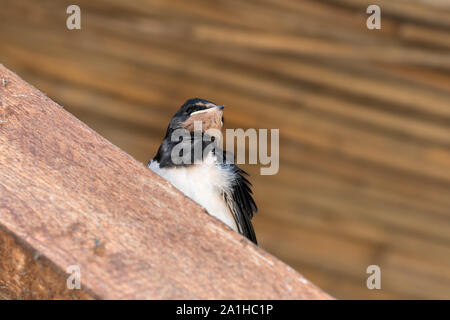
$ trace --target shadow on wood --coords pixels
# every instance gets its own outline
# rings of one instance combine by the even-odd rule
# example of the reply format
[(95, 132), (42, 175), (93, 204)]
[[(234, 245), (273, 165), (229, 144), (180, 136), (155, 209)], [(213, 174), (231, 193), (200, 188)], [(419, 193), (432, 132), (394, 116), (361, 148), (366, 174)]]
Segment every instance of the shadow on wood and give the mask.
[[(0, 298), (93, 298), (116, 299), (318, 299), (330, 297), (299, 274), (224, 225), (130, 156), (104, 139), (33, 87), (0, 65), (0, 112), (2, 119), (0, 126), (0, 251)], [(81, 291), (66, 289), (67, 267), (77, 265), (81, 271)]]

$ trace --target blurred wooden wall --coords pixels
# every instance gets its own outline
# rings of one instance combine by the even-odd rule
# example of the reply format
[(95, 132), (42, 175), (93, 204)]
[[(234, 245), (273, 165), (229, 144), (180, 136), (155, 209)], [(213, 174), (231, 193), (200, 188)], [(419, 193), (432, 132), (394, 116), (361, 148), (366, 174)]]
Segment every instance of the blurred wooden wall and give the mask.
[[(226, 128), (280, 128), (280, 172), (273, 176), (259, 176), (259, 166), (244, 166), (251, 174), (260, 211), (254, 221), (261, 246), (298, 270), (336, 298), (450, 298), (450, 1), (391, 0), (375, 1), (351, 0), (277, 0), (169, 1), (81, 0), (82, 31), (69, 31), (66, 27), (66, 9), (73, 1), (0, 0), (0, 62), (65, 106), (80, 119), (141, 161), (146, 162), (154, 155), (171, 116), (187, 98), (201, 97), (226, 105)], [(379, 4), (382, 11), (382, 30), (367, 31), (365, 10), (369, 4)], [(366, 267), (372, 264), (380, 265), (382, 274), (382, 290), (366, 289)]]

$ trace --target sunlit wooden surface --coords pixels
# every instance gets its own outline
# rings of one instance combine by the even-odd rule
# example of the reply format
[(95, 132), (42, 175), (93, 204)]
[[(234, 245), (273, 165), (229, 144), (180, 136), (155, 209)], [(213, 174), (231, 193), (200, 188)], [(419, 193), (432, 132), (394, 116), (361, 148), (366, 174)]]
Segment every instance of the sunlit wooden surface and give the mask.
[[(82, 27), (80, 31), (67, 31), (65, 9), (72, 1), (0, 1), (0, 62), (43, 91), (101, 134), (142, 162), (148, 161), (155, 153), (171, 116), (187, 98), (201, 97), (226, 105), (226, 128), (280, 128), (280, 172), (273, 176), (260, 176), (258, 166), (244, 166), (251, 174), (260, 211), (254, 221), (261, 246), (298, 270), (336, 298), (450, 298), (450, 4), (446, 1), (392, 0), (376, 1), (382, 9), (382, 30), (367, 31), (365, 9), (372, 1), (353, 0), (305, 1), (283, 0), (169, 1), (81, 0)], [(367, 290), (365, 269), (372, 264), (380, 265), (382, 273), (382, 290)]]

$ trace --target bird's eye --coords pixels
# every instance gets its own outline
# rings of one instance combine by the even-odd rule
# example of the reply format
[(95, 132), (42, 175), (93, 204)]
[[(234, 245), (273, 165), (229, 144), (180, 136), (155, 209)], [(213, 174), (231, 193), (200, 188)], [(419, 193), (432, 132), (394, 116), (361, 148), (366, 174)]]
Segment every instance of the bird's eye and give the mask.
[(194, 107), (192, 106), (190, 107), (188, 107), (186, 111), (187, 114), (191, 114), (194, 110)]
[(194, 106), (189, 106), (186, 111), (189, 115), (197, 111), (204, 109), (204, 108), (197, 105), (192, 105)]
[(186, 110), (186, 113), (189, 115), (195, 114), (195, 113), (203, 111), (209, 108), (205, 107), (207, 106), (194, 105), (193, 106), (189, 106)]

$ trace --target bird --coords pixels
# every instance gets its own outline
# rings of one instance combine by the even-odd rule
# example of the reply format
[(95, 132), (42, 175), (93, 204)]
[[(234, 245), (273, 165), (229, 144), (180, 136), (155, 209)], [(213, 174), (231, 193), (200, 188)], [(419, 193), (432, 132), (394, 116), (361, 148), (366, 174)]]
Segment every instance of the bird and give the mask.
[[(147, 167), (154, 172), (165, 179), (187, 196), (202, 206), (208, 213), (222, 221), (232, 229), (244, 236), (257, 245), (257, 240), (251, 220), (258, 209), (253, 198), (252, 185), (247, 178), (249, 174), (234, 164), (233, 153), (224, 151), (218, 144), (221, 138), (221, 131), (224, 122), (223, 113), (224, 107), (204, 99), (194, 98), (186, 101), (174, 115), (170, 121), (164, 138), (154, 158), (148, 162)], [(194, 148), (199, 148), (202, 152), (196, 153)], [(194, 124), (200, 122), (201, 130)], [(219, 135), (209, 133), (219, 131)], [(177, 156), (185, 160), (181, 161)]]

